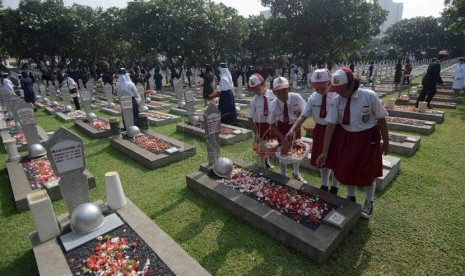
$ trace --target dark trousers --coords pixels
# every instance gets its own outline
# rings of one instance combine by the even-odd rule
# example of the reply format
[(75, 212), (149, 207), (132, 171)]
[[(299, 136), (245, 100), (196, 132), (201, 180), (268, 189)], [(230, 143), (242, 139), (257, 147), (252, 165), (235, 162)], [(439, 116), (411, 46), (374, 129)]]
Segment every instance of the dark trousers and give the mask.
[(435, 95), (437, 91), (436, 87), (430, 87), (424, 86), (420, 94), (417, 99), (416, 104), (417, 109), (418, 107), (419, 102), (421, 102), (426, 101), (428, 107), (432, 107), (431, 106), (430, 104)]
[(80, 107), (79, 98), (77, 97), (73, 97), (73, 100), (75, 107), (76, 110), (80, 110), (81, 109)]

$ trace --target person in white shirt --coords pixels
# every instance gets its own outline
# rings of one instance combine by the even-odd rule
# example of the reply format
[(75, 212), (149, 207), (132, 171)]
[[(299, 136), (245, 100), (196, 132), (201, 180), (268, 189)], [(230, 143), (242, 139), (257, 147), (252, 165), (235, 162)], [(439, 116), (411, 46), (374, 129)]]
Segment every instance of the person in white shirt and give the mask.
[[(125, 68), (121, 68), (118, 70), (119, 78), (118, 76), (118, 81), (116, 85), (116, 90), (118, 97), (120, 97), (123, 90), (127, 93), (132, 96), (132, 105), (134, 121), (134, 125), (139, 127), (139, 103), (141, 100), (141, 98), (137, 91), (137, 89), (135, 85), (131, 80), (129, 74), (128, 76), (127, 71)], [(124, 121), (124, 116), (123, 119), (123, 124), (125, 129), (126, 129), (126, 125)]]
[(462, 58), (459, 58), (459, 63), (456, 70), (454, 74), (454, 80), (452, 86), (453, 91), (454, 89), (454, 97), (456, 98), (458, 97), (460, 92), (463, 88), (464, 84), (465, 68), (465, 59), (464, 57), (460, 57)]
[(63, 82), (60, 85), (60, 87), (65, 84), (67, 84), (66, 85), (73, 100), (75, 107), (76, 110), (80, 110), (81, 109), (80, 107), (79, 98), (78, 87), (76, 83), (73, 78), (70, 77), (68, 73), (65, 73)]
[[(283, 77), (278, 77), (273, 82), (273, 91), (277, 98), (272, 103), (270, 109), (270, 113), (268, 116), (268, 122), (271, 128), (278, 136), (278, 141), (282, 147), (282, 151), (287, 151), (290, 147), (293, 141), (289, 141), (285, 140), (285, 136), (300, 115), (304, 108), (306, 103), (300, 94), (290, 92), (290, 88), (288, 80)], [(293, 178), (306, 184), (307, 183), (300, 174), (298, 162), (293, 162)], [(286, 164), (280, 162), (280, 169), (282, 174), (286, 177)], [(301, 138), (301, 130), (297, 129), (293, 138), (296, 140)]]
[(221, 123), (232, 125), (237, 125), (237, 114), (234, 97), (233, 92), (232, 94), (233, 84), (232, 77), (225, 63), (221, 63), (219, 69), (221, 74), (221, 78), (217, 90), (220, 93), (214, 93), (214, 95), (218, 95), (219, 97), (218, 109), (220, 110), (221, 114)]
[[(385, 118), (388, 114), (374, 91), (359, 88), (360, 80), (355, 78), (349, 67), (342, 67), (332, 74), (330, 90), (337, 92), (338, 96), (333, 101), (326, 117), (327, 125), (323, 150), (315, 163), (324, 166), (326, 162), (331, 141), (334, 135), (335, 142), (331, 145), (336, 153), (334, 168), (334, 175), (341, 183), (347, 186), (349, 200), (355, 201), (356, 186), (364, 187), (366, 199), (361, 214), (365, 218), (370, 218), (372, 214), (376, 181), (377, 177), (382, 176), (382, 154), (389, 154), (389, 141), (387, 125)], [(337, 123), (341, 126), (333, 136)], [(381, 136), (383, 140), (382, 147), (380, 141)]]
[(16, 88), (10, 79), (9, 80), (10, 74), (8, 73), (3, 73), (3, 84), (6, 90), (10, 93), (14, 93), (15, 88)]
[[(252, 99), (249, 106), (248, 119), (255, 135), (254, 143), (258, 144), (264, 140), (269, 140), (274, 138), (275, 134), (272, 132), (267, 120), (269, 113), (269, 108), (276, 97), (271, 90), (267, 89), (263, 76), (258, 73), (256, 73), (250, 76), (249, 81), (248, 90), (256, 94)], [(273, 168), (269, 160), (269, 157), (265, 152), (259, 156), (259, 165), (268, 169)]]
[[(339, 183), (334, 176), (327, 161), (326, 166), (321, 167), (316, 164), (316, 161), (323, 149), (324, 136), (327, 124), (325, 120), (328, 111), (332, 100), (336, 97), (336, 93), (327, 93), (330, 81), (330, 73), (328, 69), (316, 69), (311, 76), (311, 82), (310, 86), (314, 88), (315, 92), (311, 94), (302, 113), (286, 135), (286, 139), (291, 139), (295, 131), (300, 130), (302, 123), (311, 115), (315, 123), (315, 127), (312, 135), (313, 141), (312, 145), (311, 158), (310, 162), (312, 166), (319, 167), (321, 176), (321, 190), (328, 191), (337, 195), (338, 191)], [(329, 190), (328, 185), (330, 174), (332, 178), (332, 185)], [(334, 155), (330, 148), (328, 155)]]

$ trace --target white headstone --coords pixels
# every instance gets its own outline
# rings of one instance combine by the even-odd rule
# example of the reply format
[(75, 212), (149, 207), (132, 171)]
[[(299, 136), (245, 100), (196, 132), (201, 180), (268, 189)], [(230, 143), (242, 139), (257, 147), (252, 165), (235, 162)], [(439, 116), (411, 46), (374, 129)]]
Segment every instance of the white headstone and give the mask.
[(33, 107), (30, 104), (23, 101), (20, 101), (15, 107), (15, 111), (17, 114), (18, 120), (21, 125), (23, 133), (28, 144), (31, 145), (40, 143), (40, 137), (37, 130)]
[(126, 129), (134, 125), (134, 119), (132, 101), (132, 96), (130, 95), (125, 91), (121, 91), (120, 96), (119, 96), (123, 119), (126, 127)]
[(141, 99), (140, 103), (139, 104), (139, 111), (144, 111), (145, 103), (145, 92), (144, 85), (140, 83), (139, 83), (136, 85), (137, 91)]
[(219, 135), (221, 128), (221, 113), (213, 102), (210, 103), (203, 116), (204, 117), (205, 131), (205, 138), (207, 142), (208, 163), (211, 165), (220, 157), (220, 150)]
[(104, 92), (107, 99), (108, 107), (109, 108), (111, 108), (113, 105), (113, 100), (112, 85), (107, 83), (107, 84), (104, 85)]
[(70, 95), (69, 90), (66, 86), (66, 85), (61, 88), (61, 93), (63, 98), (64, 104), (64, 106), (66, 106), (70, 105)]
[(81, 100), (83, 103), (86, 114), (88, 114), (92, 112), (91, 99), (91, 95), (90, 91), (84, 88), (83, 90), (82, 88), (80, 92)]
[(61, 193), (70, 214), (78, 205), (89, 202), (89, 191), (87, 179), (83, 172), (85, 169), (85, 164), (83, 143), (81, 138), (64, 127), (60, 127), (50, 138), (47, 143), (47, 156), (56, 175), (60, 177), (59, 184)]

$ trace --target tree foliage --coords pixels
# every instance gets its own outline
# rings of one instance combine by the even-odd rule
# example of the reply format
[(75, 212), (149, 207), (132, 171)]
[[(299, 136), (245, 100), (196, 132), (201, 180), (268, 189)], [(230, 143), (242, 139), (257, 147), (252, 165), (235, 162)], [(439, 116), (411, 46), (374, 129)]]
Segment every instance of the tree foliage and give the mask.
[(386, 12), (382, 10), (377, 1), (372, 2), (361, 0), (344, 1), (336, 0), (310, 0), (304, 1), (282, 0), (261, 0), (263, 5), (270, 7), (272, 15), (273, 26), (276, 26), (274, 36), (279, 37), (284, 52), (295, 54), (302, 56), (307, 56), (312, 53), (317, 56), (325, 56), (331, 62), (338, 53), (349, 53), (357, 49), (372, 36), (379, 34), (380, 30), (380, 26), (384, 21), (386, 17)]
[(415, 52), (422, 51), (431, 52), (435, 53), (427, 57), (433, 57), (437, 54), (439, 50), (445, 49), (450, 50), (456, 48), (456, 45), (459, 45), (464, 42), (464, 35), (455, 35), (444, 27), (449, 19), (445, 18), (423, 17), (416, 17), (414, 18), (401, 20), (386, 30), (384, 38), (385, 42), (393, 43), (402, 49), (404, 53), (407, 52)]
[(445, 8), (442, 14), (442, 18), (448, 18), (448, 28), (456, 35), (465, 35), (465, 0), (445, 0)]

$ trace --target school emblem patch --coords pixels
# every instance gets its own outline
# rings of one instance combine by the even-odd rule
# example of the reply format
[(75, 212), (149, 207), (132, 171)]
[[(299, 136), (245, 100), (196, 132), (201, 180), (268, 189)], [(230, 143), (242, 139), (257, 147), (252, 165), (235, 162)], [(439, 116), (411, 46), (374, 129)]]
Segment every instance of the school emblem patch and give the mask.
[(321, 74), (318, 72), (316, 75), (316, 79), (319, 80), (322, 78)]
[(333, 81), (334, 84), (337, 85), (339, 84), (339, 79), (338, 78), (334, 78)]
[(367, 114), (362, 116), (362, 120), (365, 124), (366, 123), (370, 120), (370, 114)]

